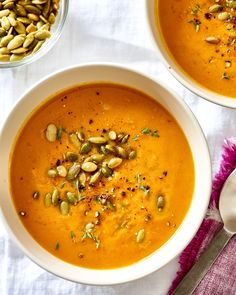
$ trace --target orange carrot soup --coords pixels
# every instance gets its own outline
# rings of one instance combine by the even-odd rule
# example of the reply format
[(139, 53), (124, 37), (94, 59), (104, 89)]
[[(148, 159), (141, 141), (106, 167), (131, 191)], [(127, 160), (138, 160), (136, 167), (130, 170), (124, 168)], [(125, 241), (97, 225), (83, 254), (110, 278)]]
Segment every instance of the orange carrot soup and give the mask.
[(89, 268), (103, 269), (116, 268), (132, 264), (152, 253), (164, 244), (175, 232), (183, 220), (191, 203), (194, 187), (194, 166), (190, 147), (183, 132), (173, 117), (158, 103), (143, 93), (125, 86), (108, 83), (96, 83), (79, 86), (65, 91), (49, 99), (33, 112), (20, 131), (13, 148), (10, 166), (10, 182), (12, 195), (17, 212), (25, 227), (34, 239), (44, 248), (57, 257), (72, 264)]
[(222, 95), (232, 97), (236, 97), (236, 1), (227, 0), (210, 1), (212, 0), (157, 0), (157, 22), (161, 29), (164, 39), (172, 57), (187, 74), (203, 86)]

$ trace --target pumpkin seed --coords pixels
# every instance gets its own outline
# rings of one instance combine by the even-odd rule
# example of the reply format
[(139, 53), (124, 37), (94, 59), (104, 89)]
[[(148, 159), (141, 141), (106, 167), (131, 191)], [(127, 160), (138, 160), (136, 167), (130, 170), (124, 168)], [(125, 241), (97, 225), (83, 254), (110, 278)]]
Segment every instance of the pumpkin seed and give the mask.
[(40, 195), (39, 191), (35, 191), (32, 196), (33, 196), (33, 199), (38, 199)]
[(59, 176), (64, 177), (68, 176), (67, 175), (67, 169), (62, 165), (60, 165), (56, 167), (57, 171)]
[(34, 40), (34, 33), (32, 34), (33, 33), (29, 33), (26, 37), (26, 38), (23, 44), (23, 47), (26, 48), (30, 46)]
[(107, 153), (115, 153), (116, 151), (116, 150), (115, 146), (113, 146), (109, 144), (107, 144), (106, 146), (105, 144), (105, 149)]
[(55, 22), (55, 17), (54, 13), (50, 13), (48, 20), (50, 24), (54, 24)]
[(103, 165), (105, 166), (102, 166), (101, 171), (103, 175), (107, 178), (111, 176), (112, 176), (113, 172), (112, 168), (111, 170), (107, 165)]
[(105, 155), (108, 153), (104, 145), (103, 144), (100, 148), (100, 152)]
[(15, 21), (15, 25), (13, 26), (16, 26), (18, 21), (26, 25), (27, 25), (31, 24), (31, 20), (29, 18), (25, 17), (18, 17), (17, 16), (17, 21), (15, 19), (13, 18), (14, 21), (13, 22)]
[(80, 154), (86, 154), (90, 152), (92, 148), (91, 144), (89, 143), (91, 142), (86, 142), (82, 144), (80, 150)]
[(232, 8), (236, 8), (236, 1), (231, 1), (226, 4), (228, 6), (226, 7)]
[(71, 192), (67, 192), (66, 195), (67, 199), (70, 204), (76, 205), (78, 201), (76, 194)]
[(218, 4), (213, 4), (215, 5), (210, 6), (208, 10), (210, 13), (213, 13), (221, 11), (223, 8), (223, 6)]
[(68, 215), (69, 211), (69, 203), (66, 201), (62, 201), (60, 204), (60, 211), (62, 215)]
[(50, 123), (47, 127), (45, 134), (46, 138), (49, 142), (55, 142), (57, 138), (57, 128), (54, 124)]
[(14, 28), (17, 32), (19, 34), (25, 34), (26, 32), (26, 31), (25, 27), (23, 23), (19, 21), (16, 21), (16, 24)]
[(96, 144), (103, 144), (107, 142), (107, 139), (104, 137), (91, 137), (87, 140), (90, 142)]
[(94, 154), (90, 156), (91, 160), (92, 161), (93, 161), (98, 164), (99, 163), (100, 163), (104, 160), (105, 156), (102, 154)]
[(25, 56), (25, 54), (11, 54), (10, 59), (10, 61), (18, 61), (24, 58)]
[(101, 175), (101, 171), (100, 170), (98, 171), (90, 177), (90, 182), (88, 183), (92, 184), (95, 184), (99, 179)]
[(128, 158), (127, 157), (127, 151), (123, 148), (119, 146), (116, 147), (116, 152), (118, 156), (122, 157), (124, 159)]
[(227, 12), (222, 12), (218, 14), (218, 19), (222, 21), (223, 21), (227, 20), (230, 16), (231, 15)]
[(16, 4), (16, 6), (15, 11), (18, 16), (26, 16), (27, 14), (26, 10), (25, 9), (22, 5)]
[(77, 148), (81, 147), (80, 146), (80, 143), (78, 138), (76, 134), (74, 133), (73, 133), (69, 135), (69, 138), (72, 144)]
[(95, 163), (91, 162), (85, 162), (87, 163), (83, 163), (81, 167), (83, 171), (84, 170), (86, 172), (93, 172), (97, 169), (97, 165)]
[(111, 130), (108, 134), (109, 139), (113, 141), (115, 141), (117, 137), (117, 136), (116, 132), (112, 130), (112, 132)]
[(82, 171), (79, 175), (79, 177), (78, 177), (80, 185), (85, 186), (86, 182), (86, 174), (83, 172)]
[(116, 168), (117, 167), (122, 163), (122, 159), (117, 157), (115, 157), (111, 159), (108, 163), (108, 167), (112, 169)]
[(52, 193), (52, 198), (51, 196), (52, 203), (54, 206), (58, 205), (59, 199), (60, 194), (58, 189), (54, 189)]
[(7, 17), (5, 16), (4, 15), (1, 19), (1, 26), (4, 30), (8, 31), (9, 30), (11, 25)]
[(41, 14), (41, 10), (35, 6), (33, 5), (25, 5), (24, 7), (26, 10), (27, 11), (31, 13), (33, 13), (39, 15)]
[(128, 158), (128, 159), (132, 160), (130, 159), (135, 159), (137, 155), (137, 152), (134, 150), (130, 152)]
[(34, 48), (32, 52), (32, 54), (33, 54), (39, 50), (42, 46), (44, 42), (45, 41), (39, 41)]
[(11, 53), (10, 52), (7, 48), (8, 47), (4, 47), (0, 48), (0, 54), (4, 54), (2, 55), (7, 54)]
[(58, 174), (56, 169), (49, 169), (47, 173), (48, 177), (53, 178), (55, 178)]
[(137, 244), (138, 243), (144, 242), (143, 241), (145, 237), (145, 230), (144, 229), (140, 229), (137, 233), (136, 240)]
[(37, 27), (33, 24), (32, 23), (26, 27), (26, 33), (30, 34), (31, 33), (36, 31), (37, 29)]
[(205, 41), (211, 44), (217, 44), (221, 41), (220, 40), (218, 37), (210, 36), (206, 38)]
[(120, 143), (121, 141), (125, 135), (124, 133), (121, 133), (117, 135), (117, 138)]
[(18, 55), (26, 52), (28, 50), (25, 48), (21, 47), (13, 50), (11, 50), (11, 53), (16, 54)]
[(77, 134), (77, 138), (78, 136), (79, 141), (83, 142), (85, 140), (85, 136), (83, 132), (82, 131), (78, 131)]
[(128, 142), (128, 140), (130, 136), (128, 133), (127, 135), (126, 135), (121, 139), (121, 143), (123, 143), (123, 144)]
[(31, 19), (32, 20), (36, 22), (39, 21), (39, 16), (33, 13), (28, 13), (27, 16), (30, 24)]
[(17, 24), (17, 23), (14, 17), (12, 16), (8, 16), (8, 19), (11, 25), (11, 26), (15, 27)]
[(78, 160), (78, 155), (76, 153), (72, 152), (66, 152), (66, 159), (71, 162), (74, 162)]
[(5, 30), (4, 29), (0, 27), (0, 37), (2, 37), (6, 35), (7, 34)]
[(44, 202), (45, 207), (50, 207), (52, 203), (52, 200), (51, 195), (52, 194), (48, 193), (45, 195)]
[(69, 180), (74, 180), (78, 175), (80, 171), (80, 165), (78, 163), (74, 163), (69, 169), (68, 171), (67, 178)]
[(1, 47), (5, 47), (8, 46), (9, 42), (15, 37), (12, 35), (8, 35), (4, 37), (1, 39), (0, 45)]
[(49, 31), (45, 30), (39, 30), (37, 33), (36, 31), (35, 38), (39, 40), (44, 40), (50, 37), (51, 35), (51, 33)]
[(158, 197), (157, 195), (157, 205), (158, 211), (162, 211), (164, 209), (165, 205), (165, 197), (163, 195), (159, 195)]
[(0, 18), (5, 17), (3, 16), (8, 16), (10, 14), (10, 10), (8, 9), (4, 9), (0, 11)]

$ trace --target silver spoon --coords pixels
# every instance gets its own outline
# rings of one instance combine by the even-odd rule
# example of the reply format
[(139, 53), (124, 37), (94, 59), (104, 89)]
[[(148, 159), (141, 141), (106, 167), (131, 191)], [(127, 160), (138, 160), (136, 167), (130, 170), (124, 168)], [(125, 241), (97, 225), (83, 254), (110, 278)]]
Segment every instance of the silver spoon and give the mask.
[(227, 179), (222, 189), (220, 196), (219, 208), (220, 212), (224, 225), (224, 226), (215, 237), (211, 242), (207, 249), (204, 252), (183, 279), (175, 290), (172, 295), (188, 295), (192, 294), (218, 256), (229, 241), (236, 233), (236, 168), (230, 175)]

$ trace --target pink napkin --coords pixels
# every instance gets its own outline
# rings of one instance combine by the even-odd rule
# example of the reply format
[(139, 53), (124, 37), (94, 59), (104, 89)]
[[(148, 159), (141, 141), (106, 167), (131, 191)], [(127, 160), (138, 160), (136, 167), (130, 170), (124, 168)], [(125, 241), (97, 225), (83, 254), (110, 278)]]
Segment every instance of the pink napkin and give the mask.
[[(172, 293), (179, 283), (211, 241), (216, 234), (222, 227), (222, 223), (218, 208), (220, 192), (226, 179), (236, 167), (236, 138), (232, 138), (225, 140), (222, 152), (222, 157), (219, 171), (215, 176), (213, 183), (212, 193), (206, 216), (201, 225), (196, 235), (182, 253), (179, 259), (179, 263), (180, 267), (172, 284), (167, 295), (171, 295)], [(236, 235), (229, 243), (217, 259), (211, 268), (201, 282), (193, 294), (198, 295), (208, 294), (215, 295), (236, 295)]]

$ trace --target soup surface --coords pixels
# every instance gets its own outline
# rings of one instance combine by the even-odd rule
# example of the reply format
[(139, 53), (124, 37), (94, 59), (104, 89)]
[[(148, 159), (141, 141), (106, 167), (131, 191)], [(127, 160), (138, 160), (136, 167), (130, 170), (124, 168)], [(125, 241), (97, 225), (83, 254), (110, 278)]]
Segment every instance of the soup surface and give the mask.
[(209, 89), (225, 96), (236, 97), (236, 8), (236, 2), (221, 0), (217, 1), (205, 0), (157, 0), (158, 9), (158, 22), (161, 28), (165, 42), (166, 42), (171, 54), (184, 71), (199, 83)]
[(37, 242), (54, 255), (72, 264), (92, 268), (116, 268), (131, 264), (145, 257), (163, 245), (174, 233), (181, 223), (190, 205), (194, 187), (194, 168), (192, 156), (188, 143), (181, 129), (171, 115), (154, 100), (142, 93), (121, 85), (99, 83), (80, 86), (56, 95), (34, 112), (22, 128), (13, 149), (10, 170), (10, 179), (12, 195), (19, 217), (28, 231)]

